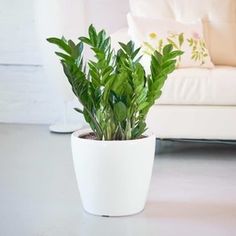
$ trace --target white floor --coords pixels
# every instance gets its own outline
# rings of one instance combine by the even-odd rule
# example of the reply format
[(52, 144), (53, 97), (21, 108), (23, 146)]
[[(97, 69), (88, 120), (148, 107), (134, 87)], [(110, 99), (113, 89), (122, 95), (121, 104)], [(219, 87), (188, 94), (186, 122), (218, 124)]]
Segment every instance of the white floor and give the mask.
[(160, 154), (156, 156), (149, 196), (145, 210), (140, 214), (130, 217), (108, 218), (92, 216), (85, 213), (82, 209), (73, 170), (70, 148), (70, 135), (58, 135), (49, 133), (46, 126), (14, 125), (2, 125), (0, 127), (0, 236), (142, 236), (236, 236), (236, 145), (195, 144), (191, 143), (161, 142)]

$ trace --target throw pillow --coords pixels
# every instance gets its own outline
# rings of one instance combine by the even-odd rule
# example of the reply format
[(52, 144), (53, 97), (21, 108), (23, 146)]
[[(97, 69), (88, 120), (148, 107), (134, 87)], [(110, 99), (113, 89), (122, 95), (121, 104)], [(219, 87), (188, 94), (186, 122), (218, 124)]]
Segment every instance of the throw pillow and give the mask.
[(127, 17), (129, 29), (129, 33), (131, 37), (137, 44), (141, 45), (143, 54), (144, 54), (143, 58), (144, 64), (147, 64), (147, 60), (150, 60), (150, 55), (156, 50), (162, 53), (163, 45), (169, 43), (173, 45), (174, 49), (181, 50), (185, 53), (179, 57), (177, 61), (177, 67), (191, 67), (212, 68), (213, 66), (205, 40), (203, 34), (203, 28), (201, 20), (193, 23), (186, 24), (169, 19), (157, 19), (140, 17), (134, 16), (129, 13)]

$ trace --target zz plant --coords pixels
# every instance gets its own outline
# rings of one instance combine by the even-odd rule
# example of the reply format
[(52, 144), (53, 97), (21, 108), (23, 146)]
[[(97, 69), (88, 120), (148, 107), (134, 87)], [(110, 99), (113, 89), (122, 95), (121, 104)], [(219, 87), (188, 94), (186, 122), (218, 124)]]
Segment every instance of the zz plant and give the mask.
[[(65, 74), (72, 87), (73, 92), (83, 107), (83, 109), (75, 108), (77, 112), (82, 113), (86, 121), (90, 126), (98, 140), (127, 140), (140, 138), (147, 128), (145, 120), (149, 110), (154, 103), (161, 95), (161, 90), (168, 75), (175, 70), (176, 57), (180, 56), (183, 52), (176, 50), (174, 52), (172, 44), (165, 45), (161, 53), (156, 51), (151, 55), (150, 74), (147, 74), (140, 62), (140, 55), (139, 57), (140, 48), (135, 48), (134, 44), (131, 40), (127, 44), (119, 42), (120, 48), (117, 52), (112, 49), (110, 39), (104, 30), (97, 32), (93, 25), (90, 25), (87, 37), (80, 37), (78, 43), (62, 38), (48, 38), (47, 41), (56, 45), (64, 52), (54, 52), (59, 56)], [(83, 51), (84, 45), (88, 45), (93, 52), (95, 57), (85, 63), (83, 57)]]

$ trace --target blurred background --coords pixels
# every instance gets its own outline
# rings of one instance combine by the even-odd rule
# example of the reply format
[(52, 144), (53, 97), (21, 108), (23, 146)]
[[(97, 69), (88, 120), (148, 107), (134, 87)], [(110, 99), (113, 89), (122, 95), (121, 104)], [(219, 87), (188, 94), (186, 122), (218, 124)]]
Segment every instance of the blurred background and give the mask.
[[(61, 72), (61, 68), (57, 58), (53, 55), (54, 47), (46, 44), (45, 38), (49, 36), (59, 36), (63, 35), (76, 38), (82, 35), (89, 24), (92, 23), (97, 27), (106, 29), (110, 34), (126, 25), (126, 14), (128, 10), (128, 0), (122, 0), (48, 0), (50, 1), (42, 0), (0, 0), (1, 4), (0, 11), (0, 28), (1, 28), (0, 41), (0, 122), (13, 123), (27, 123), (50, 124), (57, 122), (63, 119), (64, 113), (64, 103), (67, 102), (68, 117), (70, 121), (79, 120), (81, 123), (83, 118), (71, 109), (77, 105), (69, 89), (63, 84), (66, 80)], [(56, 64), (52, 65), (47, 59), (51, 56)], [(56, 83), (62, 80), (62, 84)]]

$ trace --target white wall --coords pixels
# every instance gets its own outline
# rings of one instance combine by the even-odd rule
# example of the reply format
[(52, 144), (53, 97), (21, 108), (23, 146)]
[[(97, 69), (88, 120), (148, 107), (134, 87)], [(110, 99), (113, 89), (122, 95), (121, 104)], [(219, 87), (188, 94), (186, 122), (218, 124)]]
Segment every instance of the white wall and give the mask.
[(0, 40), (0, 122), (46, 123), (48, 123), (56, 119), (60, 116), (61, 105), (57, 99), (53, 99), (55, 93), (50, 87), (49, 83), (43, 73), (43, 68), (36, 32), (34, 17), (34, 2), (30, 0), (7, 0), (9, 1), (1, 0), (0, 29), (1, 29)]
[(96, 27), (105, 29), (110, 33), (112, 33), (117, 30), (121, 28), (126, 26), (126, 15), (129, 10), (129, 0), (86, 0), (86, 10), (87, 22), (89, 23), (93, 23)]
[[(35, 21), (34, 6), (36, 0), (7, 0), (0, 0), (1, 5), (0, 24), (1, 33), (0, 38), (0, 122), (35, 123), (51, 123), (63, 116), (63, 102), (55, 89), (46, 77), (39, 45)], [(87, 24), (93, 23), (97, 26), (108, 30), (108, 32), (112, 32), (125, 25), (126, 23), (125, 15), (128, 10), (128, 0), (84, 0), (86, 12), (85, 12)], [(72, 110), (70, 116), (75, 116)], [(68, 0), (68, 5), (71, 0)]]

